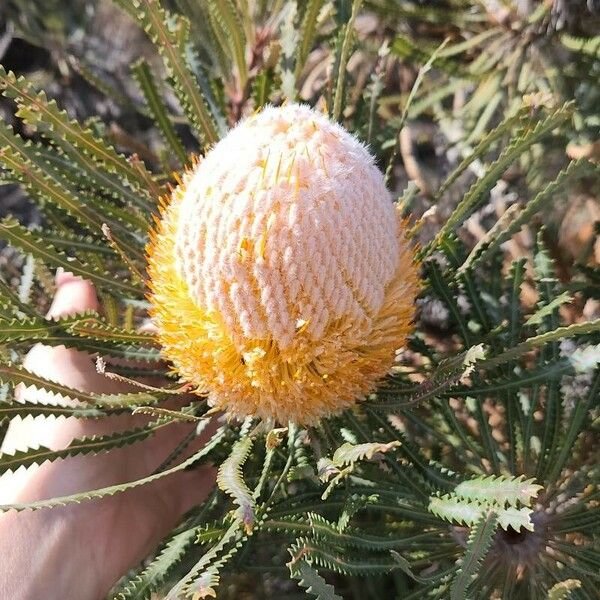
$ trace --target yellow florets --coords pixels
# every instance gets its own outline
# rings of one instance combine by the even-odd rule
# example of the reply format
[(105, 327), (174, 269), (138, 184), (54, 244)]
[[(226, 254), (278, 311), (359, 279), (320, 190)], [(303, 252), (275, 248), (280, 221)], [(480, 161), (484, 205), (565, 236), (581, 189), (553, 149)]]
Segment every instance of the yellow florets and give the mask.
[(418, 278), (412, 250), (406, 240), (381, 174), (367, 150), (350, 134), (307, 106), (291, 105), (268, 109), (242, 122), (214, 147), (175, 190), (161, 217), (149, 248), (150, 300), (164, 354), (183, 379), (209, 395), (210, 403), (237, 417), (252, 415), (285, 423), (314, 424), (319, 418), (341, 412), (369, 392), (390, 369), (397, 349), (402, 347), (411, 328)]

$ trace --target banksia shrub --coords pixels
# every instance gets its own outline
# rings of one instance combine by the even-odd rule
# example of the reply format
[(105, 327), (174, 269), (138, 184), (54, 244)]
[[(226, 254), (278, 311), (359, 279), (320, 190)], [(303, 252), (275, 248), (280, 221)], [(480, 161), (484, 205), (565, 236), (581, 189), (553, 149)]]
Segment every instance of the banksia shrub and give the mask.
[(173, 362), (182, 378), (209, 393), (209, 403), (236, 416), (253, 416), (301, 424), (316, 423), (320, 417), (339, 413), (369, 392), (390, 369), (411, 328), (417, 291), (417, 275), (410, 247), (383, 180), (368, 151), (356, 139), (315, 111), (296, 104), (277, 108), (270, 107), (240, 123), (188, 173), (165, 207), (159, 228), (150, 247), (151, 302), (165, 356)]
[[(600, 471), (597, 458), (600, 387), (599, 269), (594, 257), (600, 226), (587, 226), (579, 264), (565, 258), (553, 234), (552, 205), (574, 189), (592, 199), (600, 183), (596, 152), (598, 137), (593, 74), (598, 72), (597, 39), (551, 28), (554, 3), (543, 3), (532, 13), (508, 2), (504, 20), (481, 3), (368, 2), (368, 14), (360, 2), (114, 1), (140, 27), (156, 49), (132, 65), (133, 80), (119, 92), (81, 56), (77, 72), (122, 110), (121, 127), (73, 119), (31, 81), (0, 66), (0, 89), (15, 124), (0, 122), (1, 183), (18, 184), (39, 209), (44, 227), (28, 227), (9, 215), (0, 220), (0, 238), (23, 255), (0, 280), (0, 429), (14, 419), (77, 417), (86, 421), (141, 413), (149, 419), (129, 430), (76, 438), (62, 448), (26, 448), (0, 453), (0, 474), (78, 456), (97, 455), (171, 434), (172, 450), (145, 476), (60, 497), (0, 505), (0, 511), (47, 510), (97, 500), (137, 488), (140, 502), (171, 475), (213, 463), (218, 473), (207, 499), (191, 508), (144, 561), (116, 582), (109, 599), (296, 598), (300, 592), (324, 600), (341, 598), (587, 600), (597, 597), (600, 548)], [(126, 393), (89, 393), (27, 370), (24, 358), (34, 342), (77, 349), (97, 361), (98, 375), (129, 384)], [(99, 296), (98, 310), (51, 319), (45, 317), (57, 267), (91, 281)], [(31, 401), (31, 388), (54, 401), (46, 406)], [(184, 437), (177, 421), (194, 425)]]

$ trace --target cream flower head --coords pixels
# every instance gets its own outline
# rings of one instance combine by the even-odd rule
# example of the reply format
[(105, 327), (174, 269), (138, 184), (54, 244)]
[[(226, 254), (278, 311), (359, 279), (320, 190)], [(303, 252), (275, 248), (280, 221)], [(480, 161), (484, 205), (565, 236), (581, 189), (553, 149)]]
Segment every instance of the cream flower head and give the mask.
[(150, 302), (164, 352), (182, 378), (208, 394), (210, 403), (237, 417), (252, 415), (283, 423), (314, 424), (319, 418), (343, 411), (372, 390), (392, 365), (396, 350), (403, 346), (410, 331), (418, 285), (417, 269), (382, 175), (366, 148), (344, 129), (305, 105), (289, 104), (282, 107), (270, 107), (238, 124), (188, 173), (165, 207), (149, 248)]

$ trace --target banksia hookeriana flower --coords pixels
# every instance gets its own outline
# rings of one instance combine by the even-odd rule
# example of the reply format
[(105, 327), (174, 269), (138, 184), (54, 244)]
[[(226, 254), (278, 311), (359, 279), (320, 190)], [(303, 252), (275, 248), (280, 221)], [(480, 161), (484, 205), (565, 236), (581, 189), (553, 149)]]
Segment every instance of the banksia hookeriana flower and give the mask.
[(289, 420), (306, 425), (347, 408), (371, 391), (392, 366), (396, 350), (402, 347), (411, 328), (418, 278), (412, 251), (378, 168), (367, 150), (351, 134), (307, 106), (289, 105), (279, 108), (268, 108), (240, 123), (187, 174), (166, 205), (148, 251), (152, 310), (165, 356), (172, 362), (182, 379), (209, 393), (210, 403), (237, 417), (253, 415), (286, 424)]

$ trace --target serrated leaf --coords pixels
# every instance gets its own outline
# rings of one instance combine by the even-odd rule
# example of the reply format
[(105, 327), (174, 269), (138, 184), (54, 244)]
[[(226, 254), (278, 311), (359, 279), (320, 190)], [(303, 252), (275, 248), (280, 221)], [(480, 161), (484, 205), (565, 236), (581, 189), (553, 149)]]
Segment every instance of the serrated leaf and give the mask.
[[(239, 520), (235, 519), (228, 528), (221, 536), (218, 542), (199, 559), (187, 573), (169, 592), (164, 600), (180, 600), (184, 598), (191, 598), (197, 600), (209, 597), (216, 597), (216, 589), (220, 579), (219, 570), (233, 555), (239, 548), (243, 537), (240, 531)], [(229, 546), (229, 550), (225, 549)]]
[(563, 292), (554, 298), (548, 303), (543, 306), (527, 319), (524, 325), (528, 326), (541, 324), (546, 317), (552, 315), (560, 306), (573, 302), (573, 296), (568, 292)]
[(203, 448), (181, 463), (168, 469), (134, 481), (109, 486), (102, 488), (54, 498), (26, 503), (17, 503), (0, 505), (0, 512), (5, 512), (11, 510), (21, 511), (24, 510), (36, 510), (75, 503), (79, 503), (90, 500), (110, 496), (138, 487), (146, 485), (192, 466), (205, 456), (210, 453), (213, 449), (221, 440), (224, 434), (224, 428), (220, 428), (217, 432)]
[(463, 557), (459, 560), (457, 573), (452, 583), (451, 589), (450, 600), (464, 600), (469, 586), (473, 578), (476, 574), (478, 568), (488, 552), (492, 542), (497, 523), (497, 517), (492, 511), (479, 519), (470, 532), (465, 553)]
[(46, 321), (40, 317), (30, 317), (26, 319), (0, 319), (0, 343), (24, 341), (31, 341), (41, 339), (48, 336), (52, 330), (51, 325)]
[(97, 340), (108, 341), (120, 344), (138, 344), (152, 346), (157, 346), (158, 342), (154, 334), (150, 333), (133, 330), (129, 330), (107, 324), (97, 316), (91, 316), (87, 318), (80, 319), (72, 318), (66, 329), (71, 334)]
[(373, 558), (350, 554), (346, 548), (343, 554), (319, 541), (299, 537), (289, 550), (293, 562), (302, 557), (313, 564), (341, 574), (361, 576), (388, 573), (398, 567), (394, 560), (381, 557)]
[(192, 528), (171, 537), (157, 556), (145, 567), (143, 571), (130, 580), (126, 585), (111, 596), (111, 600), (148, 600), (151, 594), (165, 579), (176, 565), (183, 559), (188, 548), (193, 542), (198, 530), (197, 528)]
[(424, 49), (422, 45), (418, 45), (405, 36), (397, 36), (392, 44), (391, 49), (392, 53), (398, 56), (409, 59), (414, 62), (424, 64), (432, 60), (433, 57), (432, 65), (444, 71), (450, 75), (466, 79), (474, 77), (468, 71), (460, 67), (456, 61), (449, 60), (439, 55), (435, 56), (436, 49)]
[(324, 0), (307, 0), (304, 10), (297, 49), (295, 72), (295, 78), (298, 79), (305, 64), (314, 40), (316, 33), (316, 26), (320, 10), (324, 3)]
[(166, 107), (159, 93), (154, 76), (148, 63), (145, 59), (141, 59), (132, 68), (134, 76), (144, 96), (147, 106), (155, 121), (164, 139), (179, 161), (181, 165), (185, 165), (188, 161), (188, 154), (183, 145), (176, 132)]
[(157, 0), (114, 0), (118, 5), (131, 14), (138, 20), (164, 59), (165, 65), (173, 83), (173, 89), (182, 108), (194, 129), (198, 134), (205, 147), (209, 147), (217, 142), (219, 137), (204, 97), (189, 63), (186, 53), (189, 42), (189, 22), (184, 17), (177, 15), (169, 15), (161, 6)]
[(314, 596), (318, 600), (342, 600), (341, 596), (337, 595), (333, 586), (329, 584), (320, 576), (318, 572), (314, 569), (304, 560), (297, 560), (290, 568), (293, 577), (298, 580), (299, 585), (306, 589), (307, 594)]
[(211, 11), (216, 20), (221, 26), (225, 34), (226, 39), (238, 70), (239, 84), (240, 89), (244, 88), (248, 79), (248, 68), (246, 62), (246, 37), (242, 26), (241, 17), (236, 6), (232, 0), (208, 0), (208, 4)]
[[(60, 145), (61, 140), (65, 139), (104, 167), (110, 172), (118, 175), (139, 194), (144, 195), (150, 199), (148, 184), (153, 181), (150, 173), (135, 167), (123, 156), (119, 154), (102, 140), (94, 136), (91, 130), (83, 128), (79, 123), (70, 119), (66, 113), (60, 110), (54, 101), (48, 101), (44, 92), (36, 93), (32, 90), (31, 84), (23, 77), (18, 78), (11, 72), (7, 72), (0, 66), (0, 89), (4, 90), (5, 95), (18, 101), (20, 107), (19, 116), (35, 128), (40, 128)], [(140, 206), (145, 209), (148, 205), (144, 203)], [(161, 193), (157, 187), (154, 192)]]
[(17, 416), (23, 418), (30, 416), (34, 417), (39, 415), (50, 416), (59, 416), (94, 419), (103, 417), (108, 414), (104, 407), (84, 406), (86, 407), (76, 407), (26, 402), (20, 401), (6, 402), (0, 401), (0, 420), (7, 418), (11, 419)]
[(522, 475), (518, 477), (510, 476), (498, 476), (493, 475), (486, 477), (481, 477), (464, 481), (457, 485), (453, 492), (457, 496), (469, 501), (476, 501), (482, 504), (496, 504), (501, 507), (522, 505), (530, 506), (532, 501), (543, 487), (534, 483), (534, 478), (527, 479)]
[(332, 120), (339, 121), (343, 111), (345, 97), (346, 79), (347, 74), (346, 71), (348, 61), (353, 42), (354, 33), (354, 24), (359, 11), (362, 4), (362, 0), (353, 0), (352, 5), (352, 12), (349, 20), (344, 26), (339, 56), (336, 60), (337, 70), (335, 80), (335, 90), (333, 98)]
[(560, 37), (561, 41), (565, 47), (572, 51), (577, 52), (596, 58), (600, 58), (600, 35), (588, 38), (575, 36), (565, 33)]
[(243, 479), (242, 467), (249, 455), (252, 448), (253, 442), (252, 438), (248, 436), (241, 439), (235, 443), (229, 456), (221, 465), (218, 471), (217, 479), (217, 483), (220, 489), (230, 495), (238, 506), (237, 515), (244, 524), (247, 531), (251, 531), (254, 521), (254, 517), (255, 501), (250, 490)]
[[(488, 513), (492, 507), (475, 502), (471, 502), (463, 500), (453, 495), (446, 495), (437, 497), (431, 497), (428, 510), (437, 516), (447, 521), (472, 526), (480, 520), (482, 516)], [(519, 509), (510, 507), (504, 509), (498, 507), (493, 509), (497, 515), (500, 526), (505, 530), (511, 527), (517, 531), (523, 528), (533, 531), (534, 526), (531, 520), (532, 510), (526, 507)]]
[(545, 207), (566, 184), (572, 181), (574, 177), (589, 170), (590, 164), (586, 159), (580, 159), (572, 162), (566, 167), (532, 199), (522, 208), (517, 205), (511, 205), (504, 214), (482, 239), (477, 243), (457, 272), (462, 273), (468, 269), (473, 268), (482, 261), (489, 257), (499, 246), (520, 230), (523, 226), (531, 221), (533, 215), (544, 209)]
[(163, 426), (165, 422), (158, 424), (151, 424), (142, 428), (108, 435), (85, 437), (72, 440), (67, 447), (61, 450), (55, 450), (42, 446), (35, 448), (30, 448), (26, 451), (16, 450), (13, 454), (5, 453), (0, 454), (0, 474), (10, 470), (14, 472), (21, 467), (27, 467), (79, 455), (97, 454), (105, 452), (141, 441), (153, 435), (155, 430)]
[(158, 347), (158, 343), (154, 334), (131, 330), (109, 325), (94, 311), (86, 311), (86, 312), (57, 319), (45, 319), (39, 316), (20, 319), (0, 319), (0, 343), (10, 342), (39, 340), (62, 334), (66, 339), (69, 335), (106, 342), (107, 346), (114, 345), (139, 344), (143, 346)]
[(385, 453), (400, 446), (401, 442), (397, 441), (393, 441), (388, 443), (382, 443), (376, 442), (360, 444), (356, 445), (346, 442), (336, 450), (332, 458), (333, 465), (340, 468), (354, 463), (364, 459), (371, 460), (378, 453)]
[(567, 120), (571, 116), (572, 104), (566, 104), (553, 112), (533, 126), (521, 129), (497, 159), (486, 170), (485, 174), (477, 181), (471, 187), (441, 228), (432, 242), (423, 251), (423, 256), (427, 256), (440, 246), (443, 240), (460, 224), (477, 209), (483, 199), (509, 165), (528, 149)]
[(581, 581), (576, 579), (569, 579), (555, 584), (552, 588), (548, 591), (547, 600), (567, 600), (572, 597), (572, 591), (581, 587)]
[(38, 237), (20, 225), (12, 217), (7, 217), (0, 222), (0, 236), (15, 247), (20, 249), (24, 252), (30, 253), (44, 262), (55, 267), (61, 267), (67, 271), (83, 278), (88, 279), (101, 288), (117, 291), (118, 293), (136, 297), (141, 294), (140, 289), (126, 281), (121, 280), (110, 273), (100, 271), (75, 259), (68, 257), (48, 244), (44, 239)]
[(536, 348), (542, 347), (549, 343), (580, 335), (586, 335), (600, 331), (600, 319), (595, 319), (590, 321), (563, 326), (541, 334), (528, 338), (523, 342), (513, 347), (506, 350), (500, 354), (486, 359), (479, 364), (480, 368), (489, 369), (509, 362), (519, 357)]
[[(455, 387), (463, 377), (470, 374), (477, 364), (484, 361), (487, 348), (482, 344), (477, 344), (462, 352), (440, 362), (432, 373), (427, 375), (426, 380), (417, 386), (412, 386), (399, 391), (391, 381), (388, 385), (382, 386), (378, 392), (379, 398), (368, 406), (373, 409), (379, 411), (388, 411), (400, 408), (404, 406), (414, 405), (439, 396), (451, 388)], [(380, 398), (389, 396), (401, 396), (401, 399), (388, 401)]]
[[(100, 235), (103, 223), (110, 223), (115, 230), (115, 236), (131, 255), (139, 259), (143, 258), (143, 243), (135, 237), (125, 222), (117, 217), (111, 207), (104, 204), (97, 198), (86, 197), (65, 179), (61, 177), (37, 155), (35, 148), (13, 133), (9, 127), (0, 123), (0, 161), (12, 171), (30, 195), (43, 209), (49, 201), (73, 217), (93, 234)], [(142, 224), (145, 232), (146, 223)]]
[(0, 364), (0, 382), (14, 387), (21, 384), (26, 388), (33, 388), (37, 390), (42, 390), (58, 398), (76, 400), (94, 406), (100, 406), (104, 408), (119, 408), (154, 403), (160, 399), (160, 394), (154, 395), (143, 392), (136, 392), (117, 394), (95, 394), (80, 391), (33, 374), (21, 367), (9, 364)]

